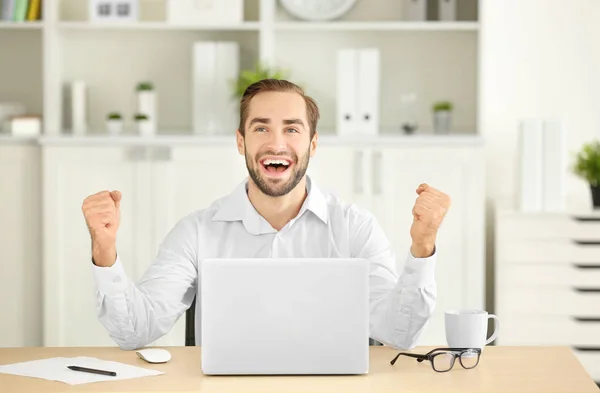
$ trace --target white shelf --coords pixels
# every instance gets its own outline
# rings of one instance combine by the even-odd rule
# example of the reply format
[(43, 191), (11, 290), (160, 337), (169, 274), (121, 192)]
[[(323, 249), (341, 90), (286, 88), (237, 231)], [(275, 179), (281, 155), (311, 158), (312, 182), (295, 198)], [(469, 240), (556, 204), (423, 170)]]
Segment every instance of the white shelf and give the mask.
[[(57, 136), (42, 136), (37, 141), (42, 145), (78, 146), (82, 145), (91, 146), (125, 146), (182, 145), (186, 146), (195, 145), (230, 145), (233, 149), (236, 143), (235, 135), (159, 135), (150, 137), (128, 134), (120, 136), (110, 136), (101, 134), (84, 136), (75, 136), (67, 134)], [(319, 144), (326, 146), (338, 146), (342, 145), (349, 146), (408, 146), (412, 147), (425, 146), (482, 146), (484, 141), (480, 135), (415, 135), (411, 136), (399, 135), (383, 135), (376, 137), (343, 137), (333, 134), (319, 136)]]
[(0, 30), (7, 29), (23, 29), (28, 30), (26, 29), (33, 30), (42, 29), (45, 24), (41, 21), (30, 21), (18, 22), (0, 21)]
[(276, 22), (275, 29), (281, 31), (378, 31), (479, 31), (479, 22), (437, 22), (433, 21), (419, 22), (408, 22), (404, 21), (394, 22), (383, 22), (378, 22), (284, 22)]
[(127, 23), (92, 23), (84, 21), (85, 22), (58, 22), (58, 28), (66, 30), (146, 30), (169, 31), (185, 30), (190, 31), (259, 31), (259, 22), (246, 22), (238, 24), (202, 25), (185, 25), (171, 24), (164, 22), (149, 22)]
[(4, 133), (0, 133), (0, 145), (5, 144), (29, 143), (34, 143), (38, 141), (40, 137), (38, 136), (15, 136), (8, 134)]

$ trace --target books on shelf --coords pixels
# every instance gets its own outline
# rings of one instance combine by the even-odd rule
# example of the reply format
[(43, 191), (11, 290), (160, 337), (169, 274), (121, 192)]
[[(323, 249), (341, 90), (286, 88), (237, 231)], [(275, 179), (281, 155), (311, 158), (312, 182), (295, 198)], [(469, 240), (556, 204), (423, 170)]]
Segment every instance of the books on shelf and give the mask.
[(1, 5), (0, 12), (0, 21), (7, 21), (16, 22), (35, 21), (41, 18), (41, 5), (42, 0), (0, 0)]

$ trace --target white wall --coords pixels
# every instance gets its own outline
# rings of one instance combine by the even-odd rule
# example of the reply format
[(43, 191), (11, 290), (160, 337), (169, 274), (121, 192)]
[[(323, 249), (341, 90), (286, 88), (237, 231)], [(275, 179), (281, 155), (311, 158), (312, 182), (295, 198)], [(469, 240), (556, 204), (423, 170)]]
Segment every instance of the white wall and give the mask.
[[(493, 253), (491, 209), (494, 203), (500, 200), (513, 200), (517, 190), (517, 166), (518, 122), (520, 118), (535, 117), (550, 117), (562, 119), (567, 131), (569, 158), (585, 142), (600, 136), (600, 0), (483, 0), (480, 9), (480, 17), (482, 21), (481, 37), (480, 128), (486, 140), (487, 150), (487, 183), (489, 215), (488, 222), (488, 273), (493, 266), (491, 261)], [(567, 182), (569, 199), (591, 206), (589, 191), (586, 183), (570, 175)], [(493, 293), (492, 277), (488, 274), (488, 297)]]

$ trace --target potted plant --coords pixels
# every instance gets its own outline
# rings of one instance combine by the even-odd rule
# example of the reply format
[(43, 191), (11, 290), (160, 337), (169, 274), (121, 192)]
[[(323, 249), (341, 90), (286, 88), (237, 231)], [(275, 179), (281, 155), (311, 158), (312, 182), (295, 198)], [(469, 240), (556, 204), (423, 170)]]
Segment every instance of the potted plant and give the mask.
[(576, 155), (575, 163), (573, 167), (574, 173), (588, 182), (590, 187), (593, 205), (594, 209), (600, 208), (600, 142), (596, 141), (594, 142), (584, 144), (581, 150)]
[(154, 130), (148, 116), (144, 114), (136, 114), (134, 117), (134, 121), (136, 122), (137, 128), (139, 134), (145, 136), (150, 136), (154, 135)]
[(451, 113), (453, 109), (453, 104), (448, 101), (438, 101), (440, 102), (435, 102), (432, 108), (434, 116), (434, 129), (437, 134), (447, 134), (450, 132), (451, 124)]
[(234, 91), (235, 98), (240, 99), (243, 95), (247, 87), (256, 82), (265, 79), (285, 79), (287, 76), (287, 72), (277, 68), (265, 66), (257, 62), (253, 70), (242, 70), (238, 78), (235, 82)]
[(121, 114), (117, 112), (112, 112), (107, 115), (107, 119), (106, 123), (107, 127), (107, 130), (110, 135), (116, 135), (120, 134), (123, 130), (123, 122)]
[(148, 126), (152, 133), (156, 133), (157, 123), (157, 109), (156, 107), (157, 103), (156, 92), (153, 83), (146, 81), (137, 84), (136, 88), (138, 108), (137, 109), (139, 114), (145, 114), (149, 123)]

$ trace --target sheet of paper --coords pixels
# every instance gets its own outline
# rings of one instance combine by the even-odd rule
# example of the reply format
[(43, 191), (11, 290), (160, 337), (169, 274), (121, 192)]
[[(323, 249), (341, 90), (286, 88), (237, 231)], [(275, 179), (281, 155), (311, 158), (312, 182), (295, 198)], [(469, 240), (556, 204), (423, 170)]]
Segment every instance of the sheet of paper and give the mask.
[[(0, 365), (0, 373), (32, 377), (63, 382), (72, 385), (105, 381), (112, 381), (152, 376), (164, 374), (164, 372), (157, 371), (129, 365), (117, 362), (88, 357), (74, 357), (68, 358), (60, 357), (56, 357), (6, 365)], [(77, 366), (117, 372), (115, 377), (70, 370), (66, 366)]]

